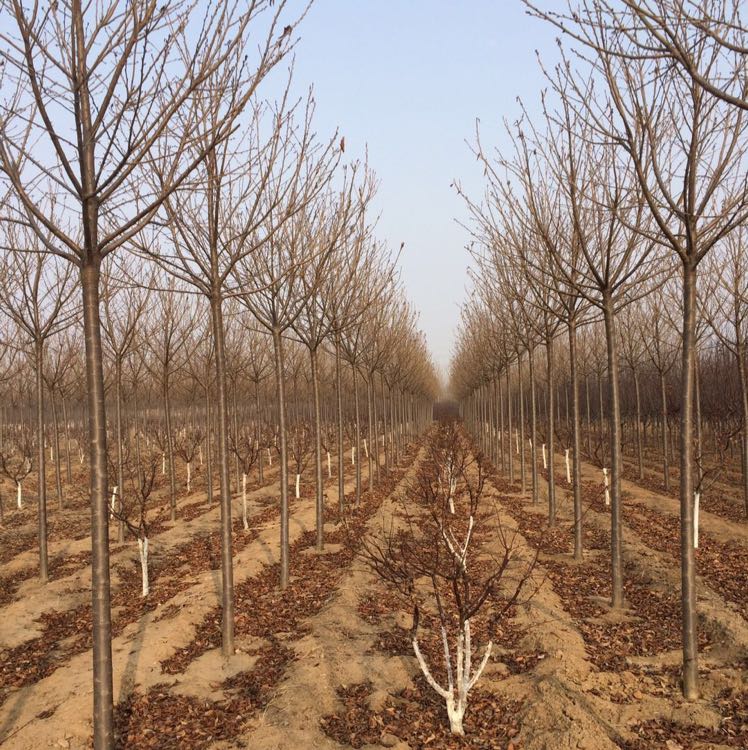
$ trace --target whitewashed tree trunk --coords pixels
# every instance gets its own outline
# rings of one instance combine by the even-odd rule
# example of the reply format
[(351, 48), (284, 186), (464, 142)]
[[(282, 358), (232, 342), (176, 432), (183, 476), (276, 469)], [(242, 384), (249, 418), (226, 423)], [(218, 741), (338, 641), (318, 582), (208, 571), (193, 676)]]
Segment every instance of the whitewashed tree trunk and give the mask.
[(700, 500), (700, 493), (696, 492), (694, 495), (694, 511), (693, 515), (694, 529), (694, 536), (693, 543), (694, 549), (698, 549), (699, 545), (699, 522)]
[(147, 536), (142, 538), (138, 538), (138, 544), (141, 568), (142, 580), (142, 597), (146, 597), (149, 593), (150, 590), (149, 585), (148, 562), (148, 540)]
[(166, 459), (165, 454), (162, 454), (162, 474), (163, 476), (166, 472)]
[(20, 511), (22, 508), (22, 486), (21, 481), (17, 482), (17, 507)]
[(605, 505), (609, 506), (610, 504), (609, 481), (608, 468), (603, 468), (602, 470), (604, 479), (605, 491)]
[(565, 449), (565, 459), (566, 469), (567, 483), (571, 485), (571, 480), (570, 457), (570, 449)]
[(186, 489), (188, 493), (191, 491), (191, 463), (188, 461), (186, 464), (187, 478)]
[(516, 450), (516, 454), (520, 454), (519, 434), (518, 430), (516, 428), (515, 430), (515, 436)]
[(247, 495), (246, 491), (247, 483), (247, 477), (246, 473), (242, 473), (242, 510), (243, 528), (248, 531), (249, 527), (247, 516)]
[(203, 453), (202, 446), (200, 446), (199, 449), (199, 459), (200, 465), (202, 468), (203, 464)]
[(328, 478), (332, 478), (331, 463), (331, 456), (329, 451), (327, 451), (327, 462), (328, 474)]
[(118, 490), (118, 486), (115, 485), (113, 488), (112, 493), (110, 504), (110, 518), (114, 518), (115, 513), (116, 509), (116, 501)]
[(295, 490), (295, 495), (296, 499), (300, 499), (300, 474), (296, 473)]
[(543, 464), (543, 468), (546, 469), (548, 468), (547, 461), (547, 459), (546, 444), (542, 444), (542, 452)]
[(457, 638), (456, 651), (456, 668), (453, 673), (450, 650), (446, 630), (443, 626), (441, 630), (447, 676), (447, 688), (440, 686), (433, 677), (419, 649), (417, 638), (412, 639), (413, 649), (423, 674), (429, 684), (445, 701), (451, 732), (457, 735), (464, 735), (463, 720), (468, 703), (469, 693), (480, 677), (489, 659), (492, 649), (492, 641), (488, 644), (482, 660), (477, 670), (472, 675), (472, 651), (469, 620), (466, 620)]
[(354, 445), (351, 449), (351, 464), (354, 465), (355, 465), (355, 459), (356, 461), (355, 452), (355, 447)]

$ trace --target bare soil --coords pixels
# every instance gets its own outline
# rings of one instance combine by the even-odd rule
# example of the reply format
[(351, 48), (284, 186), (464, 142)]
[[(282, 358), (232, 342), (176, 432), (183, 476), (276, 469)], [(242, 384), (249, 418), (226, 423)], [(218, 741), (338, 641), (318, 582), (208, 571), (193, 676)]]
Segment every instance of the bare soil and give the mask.
[[(545, 503), (535, 506), (497, 471), (489, 477), (489, 498), (505, 529), (517, 532), (516, 570), (540, 553), (532, 582), (533, 598), (514, 607), (503, 622), (476, 624), (476, 650), (491, 637), (497, 645), (467, 710), (464, 739), (450, 735), (443, 702), (424, 681), (410, 646), (411, 614), (403, 601), (376, 578), (359, 557), (356, 539), (384, 523), (397, 523), (398, 500), (425, 454), (416, 444), (402, 463), (341, 520), (337, 512), (336, 479), (326, 481), (327, 522), (325, 551), (315, 550), (313, 493), (310, 479), (291, 509), (292, 580), (285, 592), (278, 589), (277, 487), (273, 473), (249, 494), (249, 531), (234, 523), (237, 653), (227, 660), (220, 652), (220, 547), (217, 506), (207, 507), (204, 488), (179, 497), (177, 523), (170, 523), (162, 489), (154, 501), (150, 596), (142, 600), (134, 541), (112, 545), (113, 641), (118, 748), (194, 748), (276, 750), (393, 747), (399, 749), (493, 748), (504, 750), (692, 750), (748, 748), (748, 545), (744, 523), (705, 508), (698, 556), (701, 699), (688, 703), (679, 696), (680, 623), (677, 500), (627, 480), (624, 485), (625, 610), (609, 609), (609, 521), (599, 469), (584, 465), (584, 560), (572, 559), (571, 502), (558, 456), (559, 523), (549, 530)], [(28, 488), (24, 512), (11, 511), (6, 487), (6, 522), (0, 537), (0, 746), (14, 750), (37, 750), (41, 747), (88, 748), (91, 742), (90, 557), (83, 502), (74, 501), (56, 518), (50, 544), (51, 580), (44, 586), (36, 580), (33, 496)], [(438, 671), (438, 640), (428, 619), (423, 623), (424, 653)], [(352, 468), (347, 461), (346, 491), (353, 489)], [(234, 518), (240, 519), (240, 501), (235, 497)]]

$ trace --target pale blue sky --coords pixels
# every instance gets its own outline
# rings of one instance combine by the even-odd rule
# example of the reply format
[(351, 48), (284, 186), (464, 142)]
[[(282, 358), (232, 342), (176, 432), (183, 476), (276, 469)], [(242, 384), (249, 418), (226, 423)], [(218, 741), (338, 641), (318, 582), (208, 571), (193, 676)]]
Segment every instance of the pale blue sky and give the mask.
[(541, 22), (526, 16), (521, 0), (316, 0), (301, 28), (295, 71), (298, 86), (314, 83), (317, 102), (317, 126), (321, 135), (338, 126), (346, 139), (346, 153), (360, 156), (368, 144), (369, 160), (381, 182), (377, 208), (382, 212), (378, 235), (395, 248), (406, 242), (401, 264), (408, 295), (420, 312), (420, 321), (437, 365), (446, 370), (467, 279), (466, 233), (454, 220), (465, 217), (465, 209), (449, 183), (457, 177), (473, 196), (481, 192), (481, 174), (464, 140), (473, 138), (475, 117), (481, 120), (484, 137), (495, 143), (504, 142), (502, 118), (515, 119), (518, 114), (517, 95), (535, 105), (543, 81), (534, 50), (539, 49), (547, 59), (556, 59), (555, 34)]

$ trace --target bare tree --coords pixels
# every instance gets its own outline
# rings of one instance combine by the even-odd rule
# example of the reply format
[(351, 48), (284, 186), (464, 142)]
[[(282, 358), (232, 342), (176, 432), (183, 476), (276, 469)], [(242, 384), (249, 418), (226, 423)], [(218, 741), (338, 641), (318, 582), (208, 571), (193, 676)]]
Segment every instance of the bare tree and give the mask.
[(19, 346), (30, 349), (29, 353), (34, 364), (35, 380), (37, 464), (38, 482), (38, 520), (39, 568), (40, 581), (48, 581), (47, 514), (44, 376), (45, 346), (50, 338), (72, 325), (78, 314), (70, 301), (75, 288), (72, 283), (72, 268), (55, 257), (45, 253), (33, 234), (15, 226), (5, 240), (6, 244), (20, 249), (7, 257), (3, 283), (4, 311), (13, 321), (23, 337)]
[[(111, 626), (108, 561), (107, 450), (103, 367), (99, 313), (100, 268), (103, 259), (136, 236), (211, 150), (228, 136), (245, 99), (227, 99), (208, 142), (198, 152), (191, 148), (201, 120), (199, 92), (206, 86), (223, 91), (241, 69), (259, 83), (293, 44), (293, 23), (283, 25), (285, 1), (258, 0), (247, 5), (222, 0), (207, 7), (202, 19), (189, 2), (85, 6), (76, 0), (64, 0), (43, 8), (11, 0), (2, 7), (2, 55), (5, 73), (1, 111), (0, 168), (13, 189), (12, 219), (30, 225), (50, 251), (68, 259), (79, 271), (84, 313), (90, 444), (93, 570), (94, 747), (100, 750), (113, 745)], [(167, 178), (153, 191), (146, 190), (147, 176), (157, 156)], [(245, 43), (251, 30), (253, 37), (251, 56)], [(53, 205), (64, 205), (64, 211), (52, 212)]]

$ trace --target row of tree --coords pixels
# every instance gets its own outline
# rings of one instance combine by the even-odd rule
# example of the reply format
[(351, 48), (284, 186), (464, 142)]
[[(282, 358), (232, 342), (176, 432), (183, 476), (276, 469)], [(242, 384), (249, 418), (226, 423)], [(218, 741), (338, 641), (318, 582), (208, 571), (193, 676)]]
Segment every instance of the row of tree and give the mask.
[[(561, 62), (545, 71), (548, 85), (536, 117), (524, 108), (519, 120), (507, 128), (513, 147), (495, 152), (485, 147), (478, 131), (474, 151), (484, 168), (487, 187), (482, 199), (464, 196), (471, 215), (476, 295), (466, 310), (452, 374), (453, 387), (476, 422), (496, 426), (498, 388), (511, 389), (528, 378), (527, 397), (518, 399), (519, 422), (524, 432), (525, 410), (529, 412), (533, 493), (537, 497), (538, 406), (537, 371), (543, 354), (544, 449), (555, 455), (559, 390), (558, 352), (563, 341), (568, 365), (570, 449), (573, 466), (575, 553), (581, 555), (582, 376), (578, 341), (585, 336), (593, 349), (604, 348), (605, 366), (598, 361), (598, 382), (605, 372), (605, 404), (601, 397), (596, 416), (608, 422), (604, 432), (610, 476), (612, 606), (623, 607), (623, 546), (621, 516), (622, 430), (622, 370), (630, 377), (635, 440), (642, 456), (642, 378), (660, 389), (662, 460), (668, 462), (668, 416), (677, 412), (679, 449), (683, 658), (683, 692), (688, 699), (698, 696), (694, 536), (694, 506), (705, 469), (701, 390), (706, 375), (718, 391), (721, 381), (737, 383), (737, 404), (717, 404), (719, 436), (712, 444), (722, 445), (741, 432), (745, 487), (748, 405), (745, 370), (748, 194), (746, 96), (746, 36), (736, 1), (626, 0), (620, 3), (582, 0), (561, 13), (548, 13), (527, 3), (531, 13), (553, 23), (571, 40), (571, 52), (561, 45)], [(548, 474), (549, 522), (555, 523), (556, 495), (553, 471)], [(671, 407), (666, 385), (672, 373), (680, 379), (679, 392)]]
[[(113, 747), (109, 523), (112, 486), (123, 487), (130, 436), (124, 425), (138, 418), (137, 398), (146, 399), (136, 373), (141, 367), (161, 394), (159, 423), (169, 468), (171, 513), (175, 516), (174, 442), (182, 430), (196, 427), (172, 422), (174, 393), (182, 360), (205, 395), (204, 427), (214, 443), (220, 507), (222, 574), (222, 649), (227, 656), (235, 651), (232, 553), (231, 444), (242, 440), (231, 398), (268, 373), (274, 375), (273, 420), (280, 461), (281, 586), (289, 580), (288, 348), (303, 347), (307, 355), (320, 534), (322, 518), (320, 371), (334, 371), (334, 398), (339, 494), (343, 499), (344, 400), (353, 406), (356, 455), (361, 456), (361, 403), (367, 413), (371, 446), (375, 435), (409, 432), (423, 424), (436, 385), (432, 366), (396, 278), (394, 259), (376, 240), (368, 210), (376, 183), (365, 163), (344, 163), (345, 141), (336, 133), (322, 140), (314, 130), (314, 96), (295, 97), (281, 63), (295, 50), (297, 28), (307, 10), (294, 15), (285, 0), (219, 0), (200, 7), (182, 0), (165, 4), (135, 0), (89, 4), (66, 0), (42, 5), (10, 0), (0, 11), (1, 66), (0, 147), (2, 277), (13, 327), (7, 348), (33, 356), (41, 573), (46, 576), (45, 394), (61, 394), (79, 366), (74, 329), (82, 327), (88, 457), (92, 519), (94, 747)], [(54, 378), (52, 364), (68, 349), (73, 353)], [(278, 95), (271, 99), (260, 96), (266, 78)], [(10, 352), (2, 363), (4, 376), (15, 371)], [(256, 435), (260, 416), (242, 427)], [(267, 347), (268, 370), (257, 351)]]

